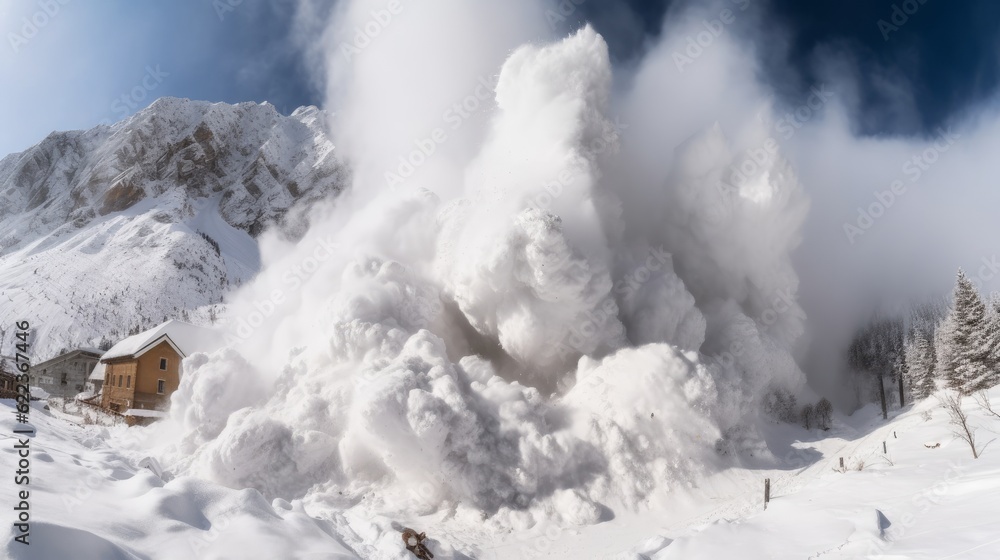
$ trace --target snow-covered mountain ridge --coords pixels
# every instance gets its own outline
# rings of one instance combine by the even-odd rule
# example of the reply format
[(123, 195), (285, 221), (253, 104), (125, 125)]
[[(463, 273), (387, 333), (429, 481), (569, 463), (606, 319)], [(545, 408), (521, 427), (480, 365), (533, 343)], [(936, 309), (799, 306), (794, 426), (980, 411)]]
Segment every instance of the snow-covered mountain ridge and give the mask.
[(256, 238), (271, 223), (295, 236), (305, 229), (305, 209), (318, 200), (336, 195), (345, 183), (345, 171), (327, 134), (327, 114), (314, 107), (304, 107), (285, 117), (270, 104), (248, 103), (233, 105), (163, 97), (144, 110), (116, 124), (83, 131), (54, 132), (35, 147), (0, 159), (0, 313), (30, 321), (36, 328), (36, 358), (42, 359), (67, 346), (98, 343), (102, 337), (117, 337), (168, 317), (186, 315), (207, 320), (213, 312), (207, 306), (221, 302), (224, 294), (252, 276), (260, 267)]

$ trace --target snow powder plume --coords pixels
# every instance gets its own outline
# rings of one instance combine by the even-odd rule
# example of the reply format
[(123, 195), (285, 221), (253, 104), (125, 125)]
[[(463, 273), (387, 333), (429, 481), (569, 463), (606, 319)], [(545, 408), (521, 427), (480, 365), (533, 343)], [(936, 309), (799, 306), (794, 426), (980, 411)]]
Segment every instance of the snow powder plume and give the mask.
[[(353, 186), (295, 243), (266, 233), (261, 244), (263, 270), (229, 304), (232, 348), (186, 359), (182, 386), (172, 399), (171, 427), (178, 439), (160, 454), (167, 467), (278, 497), (418, 514), (458, 505), (489, 513), (503, 526), (524, 526), (546, 516), (569, 524), (596, 523), (607, 507), (635, 507), (652, 495), (720, 468), (745, 449), (768, 456), (756, 432), (762, 401), (773, 388), (799, 390), (804, 380), (792, 356), (803, 318), (794, 296), (797, 280), (789, 260), (806, 207), (793, 173), (777, 152), (735, 187), (726, 182), (742, 161), (741, 147), (765, 125), (742, 122), (735, 141), (711, 121), (682, 135), (686, 116), (672, 122), (642, 123), (648, 99), (671, 94), (672, 85), (653, 79), (668, 50), (653, 51), (627, 92), (613, 94), (614, 75), (604, 39), (588, 26), (561, 40), (523, 44), (547, 33), (542, 11), (527, 1), (481, 5), (443, 0), (401, 13), (360, 53), (328, 44), (332, 105), (342, 111), (330, 122), (354, 170)], [(330, 31), (361, 29), (380, 2), (353, 1), (336, 13)], [(436, 34), (444, 16), (461, 32), (483, 39), (475, 54)], [(683, 107), (657, 106), (656, 112), (683, 112)]]

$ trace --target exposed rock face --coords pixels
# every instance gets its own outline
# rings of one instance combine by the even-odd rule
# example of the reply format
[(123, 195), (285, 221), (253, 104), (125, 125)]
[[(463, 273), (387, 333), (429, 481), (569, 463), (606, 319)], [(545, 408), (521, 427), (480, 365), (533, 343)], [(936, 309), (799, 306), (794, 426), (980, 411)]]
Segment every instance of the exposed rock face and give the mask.
[(271, 105), (248, 103), (232, 105), (163, 97), (146, 109), (117, 124), (89, 130), (53, 133), (35, 147), (0, 159), (0, 313), (32, 320), (38, 325), (38, 349), (42, 355), (75, 344), (91, 343), (185, 312), (207, 318), (206, 306), (219, 303), (226, 292), (251, 277), (259, 266), (255, 238), (268, 227), (277, 227), (294, 236), (305, 229), (303, 210), (321, 199), (336, 196), (346, 183), (346, 171), (335, 156), (324, 112), (306, 106), (285, 117)]

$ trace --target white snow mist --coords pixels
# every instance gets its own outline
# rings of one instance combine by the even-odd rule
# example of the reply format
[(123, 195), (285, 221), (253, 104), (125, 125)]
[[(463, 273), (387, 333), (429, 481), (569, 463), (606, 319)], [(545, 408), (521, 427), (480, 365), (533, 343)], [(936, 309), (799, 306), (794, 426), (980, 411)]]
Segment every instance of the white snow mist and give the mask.
[[(354, 172), (352, 188), (295, 244), (265, 235), (262, 272), (229, 305), (235, 347), (189, 358), (171, 412), (178, 442), (162, 454), (167, 465), (235, 487), (256, 487), (269, 496), (367, 504), (377, 511), (427, 512), (456, 503), (502, 516), (561, 516), (564, 523), (596, 523), (604, 505), (634, 507), (652, 494), (695, 479), (752, 449), (757, 461), (768, 455), (756, 433), (761, 399), (776, 386), (798, 392), (804, 379), (792, 356), (804, 317), (796, 301), (797, 278), (789, 259), (807, 208), (796, 179), (776, 148), (745, 167), (746, 148), (768, 136), (767, 119), (737, 116), (715, 123), (691, 118), (698, 105), (660, 75), (671, 62), (669, 42), (650, 53), (626, 88), (617, 88), (606, 44), (589, 26), (563, 39), (551, 39), (542, 8), (527, 0), (487, 4), (443, 0), (418, 4), (404, 3), (363, 49), (344, 49), (387, 3), (346, 1), (331, 22), (326, 45), (332, 131)], [(727, 70), (708, 59), (688, 76), (709, 83)], [(250, 329), (242, 319), (267, 311), (267, 320)], [(737, 49), (719, 39), (717, 56), (731, 56)]]

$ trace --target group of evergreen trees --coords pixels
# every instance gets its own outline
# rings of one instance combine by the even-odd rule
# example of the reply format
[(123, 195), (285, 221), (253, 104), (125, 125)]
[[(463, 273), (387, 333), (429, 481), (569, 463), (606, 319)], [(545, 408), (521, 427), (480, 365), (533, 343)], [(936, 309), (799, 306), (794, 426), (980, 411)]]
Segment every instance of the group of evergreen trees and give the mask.
[(874, 396), (881, 404), (883, 417), (888, 418), (888, 402), (886, 388), (887, 380), (898, 389), (900, 407), (905, 403), (904, 379), (907, 372), (907, 366), (904, 354), (905, 344), (905, 327), (902, 319), (898, 317), (877, 317), (867, 326), (857, 333), (849, 349), (849, 364), (856, 371), (867, 375), (866, 382), (874, 387)]
[(935, 390), (935, 386), (937, 358), (934, 341), (928, 337), (924, 330), (915, 328), (911, 333), (906, 345), (905, 354), (905, 362), (907, 366), (907, 376), (910, 382), (910, 390), (914, 399), (925, 399)]
[(995, 305), (989, 310), (977, 290), (963, 272), (959, 271), (950, 312), (937, 328), (933, 341), (923, 342), (929, 348), (919, 361), (921, 368), (918, 376), (912, 373), (915, 386), (928, 387), (927, 394), (933, 389), (934, 379), (942, 379), (948, 387), (966, 395), (990, 388), (1000, 384), (1000, 309)]
[(959, 270), (951, 306), (927, 304), (912, 309), (908, 317), (878, 317), (857, 333), (850, 347), (849, 362), (854, 370), (870, 375), (866, 378), (874, 381), (875, 399), (881, 399), (885, 411), (887, 381), (892, 392), (898, 388), (899, 404), (903, 405), (907, 392), (913, 400), (927, 398), (941, 384), (966, 396), (1000, 384), (1000, 305), (988, 306), (966, 275)]

